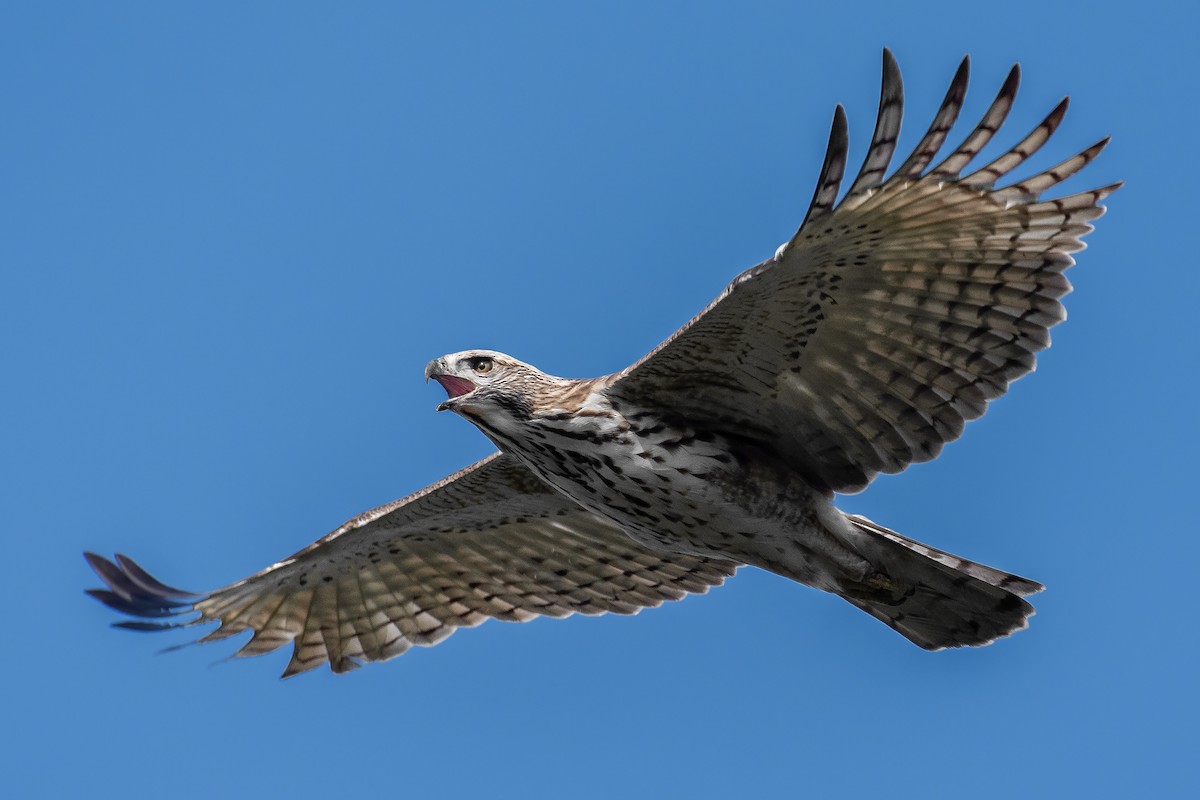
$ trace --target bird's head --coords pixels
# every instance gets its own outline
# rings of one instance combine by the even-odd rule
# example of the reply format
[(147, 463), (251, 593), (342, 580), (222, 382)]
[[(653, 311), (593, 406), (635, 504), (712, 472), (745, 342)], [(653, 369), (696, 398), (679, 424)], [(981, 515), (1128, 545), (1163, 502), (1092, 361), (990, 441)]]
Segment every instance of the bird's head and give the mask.
[(535, 368), (505, 354), (488, 350), (470, 350), (447, 355), (429, 362), (425, 369), (426, 380), (434, 379), (447, 391), (448, 399), (437, 406), (438, 410), (450, 410), (468, 417), (491, 417), (502, 411), (519, 419), (527, 419), (532, 411), (534, 393), (539, 389), (557, 380), (546, 375)]

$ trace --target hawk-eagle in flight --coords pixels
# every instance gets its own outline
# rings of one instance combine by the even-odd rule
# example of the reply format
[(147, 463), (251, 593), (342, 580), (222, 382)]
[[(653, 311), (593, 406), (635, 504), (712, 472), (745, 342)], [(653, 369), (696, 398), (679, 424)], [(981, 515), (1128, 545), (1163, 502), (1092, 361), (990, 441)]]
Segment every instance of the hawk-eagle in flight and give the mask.
[(477, 350), (442, 356), (425, 369), (449, 394), (441, 406), (473, 422), (501, 451), (413, 495), (364, 513), (298, 553), (230, 586), (202, 595), (175, 589), (153, 578), (128, 557), (86, 556), (107, 587), (90, 593), (115, 609), (145, 619), (198, 613), (181, 621), (126, 621), (117, 625), (143, 631), (219, 622), (201, 642), (253, 631), (237, 655), (257, 655), (292, 644), (286, 676), (327, 664), (337, 673), (439, 642), (456, 630), (492, 618), (521, 621), (540, 616), (634, 612), (719, 585), (742, 565), (752, 565), (839, 595), (925, 649), (983, 645), (1024, 628), (1034, 609), (1023, 597), (1042, 589), (1040, 584), (933, 549), (832, 505), (834, 492), (859, 492), (877, 475), (932, 459), (1016, 379), (1032, 371), (1051, 327), (1064, 319), (1065, 271), (1116, 184), (1051, 200), (1039, 197), (1095, 159), (1106, 139), (1042, 173), (999, 188), (996, 183), (1043, 146), (1064, 117), (1066, 99), (1012, 149), (982, 167), (963, 173), (1004, 122), (1019, 83), (1015, 66), (981, 121), (951, 154), (933, 163), (963, 104), (969, 68), (964, 58), (928, 131), (898, 169), (887, 175), (901, 122), (903, 98), (899, 68), (885, 49), (879, 116), (864, 164), (840, 202), (836, 202), (847, 159), (846, 114), (838, 106), (814, 198), (798, 232), (768, 260), (741, 274), (707, 308), (644, 358), (619, 373), (582, 381), (553, 377), (500, 352)]

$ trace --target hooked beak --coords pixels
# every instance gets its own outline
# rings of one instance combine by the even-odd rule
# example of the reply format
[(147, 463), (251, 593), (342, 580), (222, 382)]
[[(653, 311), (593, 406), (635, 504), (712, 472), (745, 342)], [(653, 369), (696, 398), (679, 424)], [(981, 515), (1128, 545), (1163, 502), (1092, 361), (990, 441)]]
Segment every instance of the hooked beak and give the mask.
[(432, 377), (447, 391), (448, 399), (437, 406), (437, 411), (453, 410), (456, 399), (470, 393), (478, 387), (468, 379), (448, 373), (443, 359), (435, 359), (427, 364), (425, 371), (426, 384)]

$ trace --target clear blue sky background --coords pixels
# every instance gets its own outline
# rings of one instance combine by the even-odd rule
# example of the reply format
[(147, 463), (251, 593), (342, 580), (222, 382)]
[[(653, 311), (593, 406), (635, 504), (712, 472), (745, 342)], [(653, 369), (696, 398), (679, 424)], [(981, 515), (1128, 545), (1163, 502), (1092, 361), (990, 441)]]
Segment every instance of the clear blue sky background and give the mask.
[[(0, 26), (0, 322), (4, 384), (0, 442), (5, 628), (0, 674), (0, 792), (8, 796), (321, 796), (370, 793), (399, 797), (887, 796), (1180, 796), (1195, 788), (1197, 749), (1196, 293), (1196, 15), (1179, 4), (920, 4), (642, 4), (187, 4), (7, 3)], [(1069, 189), (1127, 179), (1072, 275), (1071, 318), (1032, 375), (937, 461), (880, 482), (843, 505), (938, 546), (1045, 581), (1032, 629), (984, 650), (927, 654), (835, 598), (747, 570), (722, 590), (635, 617), (492, 624), (341, 678), (325, 671), (282, 682), (283, 654), (211, 667), (235, 648), (227, 644), (153, 655), (184, 638), (109, 630), (117, 616), (81, 593), (96, 583), (79, 552), (129, 552), (170, 583), (204, 590), (235, 580), (300, 547), (359, 511), (414, 490), (489, 452), (488, 442), (462, 419), (433, 413), (440, 391), (420, 381), (426, 359), (470, 346), (503, 349), (554, 373), (585, 377), (619, 368), (642, 354), (791, 234), (810, 198), (835, 102), (847, 104), (855, 160), (871, 134), (883, 45), (893, 47), (905, 76), (909, 113), (900, 149), (914, 145), (966, 51), (975, 65), (964, 118), (977, 117), (1015, 59), (1026, 76), (1003, 146), (1023, 135), (1066, 92), (1075, 103), (1039, 168), (1112, 133), (1112, 148)]]

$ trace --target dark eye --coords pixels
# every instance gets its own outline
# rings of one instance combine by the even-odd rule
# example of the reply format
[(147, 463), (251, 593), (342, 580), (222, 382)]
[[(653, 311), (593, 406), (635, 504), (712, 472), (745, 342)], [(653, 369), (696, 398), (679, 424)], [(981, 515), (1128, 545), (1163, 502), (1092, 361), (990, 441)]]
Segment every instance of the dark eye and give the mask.
[(477, 375), (486, 375), (492, 371), (494, 364), (493, 359), (486, 357), (477, 357), (470, 359), (469, 363), (471, 368)]

